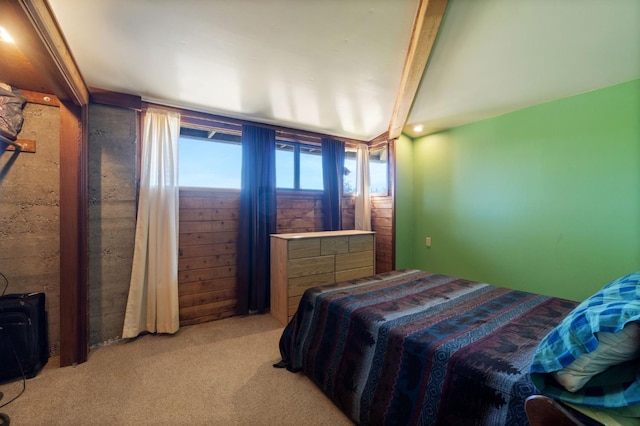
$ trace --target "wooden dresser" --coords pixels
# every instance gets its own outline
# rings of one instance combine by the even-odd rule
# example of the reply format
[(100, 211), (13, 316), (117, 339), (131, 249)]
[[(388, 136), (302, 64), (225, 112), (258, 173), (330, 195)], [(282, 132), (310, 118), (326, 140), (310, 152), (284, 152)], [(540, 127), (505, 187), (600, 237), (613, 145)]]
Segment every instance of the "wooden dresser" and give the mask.
[(296, 311), (302, 295), (307, 288), (333, 283), (375, 274), (375, 249), (374, 232), (368, 231), (345, 230), (290, 234), (271, 234), (271, 314), (285, 326)]

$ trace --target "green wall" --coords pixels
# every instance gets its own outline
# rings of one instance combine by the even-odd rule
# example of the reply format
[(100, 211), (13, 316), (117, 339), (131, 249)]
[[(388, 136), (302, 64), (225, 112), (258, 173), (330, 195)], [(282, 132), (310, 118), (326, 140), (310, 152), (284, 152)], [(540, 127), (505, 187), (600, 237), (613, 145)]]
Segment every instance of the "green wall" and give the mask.
[[(614, 278), (640, 269), (640, 79), (630, 82), (540, 105), (413, 140), (401, 139), (398, 144), (397, 175), (397, 267), (409, 266), (509, 287), (581, 301)], [(425, 248), (425, 236), (432, 237), (432, 247)], [(404, 176), (405, 170), (412, 170), (413, 178)]]

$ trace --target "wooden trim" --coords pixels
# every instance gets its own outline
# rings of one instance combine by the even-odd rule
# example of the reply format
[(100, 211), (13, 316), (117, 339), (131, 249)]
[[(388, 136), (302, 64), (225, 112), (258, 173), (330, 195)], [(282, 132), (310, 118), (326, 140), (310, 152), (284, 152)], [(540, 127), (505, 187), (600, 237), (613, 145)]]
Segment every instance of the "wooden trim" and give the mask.
[(396, 270), (396, 193), (396, 178), (395, 180), (396, 172), (396, 140), (394, 139), (389, 141), (388, 149), (389, 161), (389, 195), (392, 199), (392, 203), (393, 203), (391, 220), (392, 226), (391, 251), (392, 251), (392, 269)]
[(79, 242), (78, 265), (79, 270), (77, 290), (79, 302), (77, 310), (78, 322), (77, 362), (84, 362), (88, 360), (90, 337), (89, 286), (89, 182), (89, 104), (81, 106), (80, 133), (79, 174), (77, 194), (78, 202), (78, 223), (76, 229)]
[(389, 140), (381, 140), (374, 143), (369, 144), (368, 147), (370, 151), (380, 147), (384, 145), (387, 145), (388, 147)]
[(400, 84), (389, 126), (388, 133), (389, 139), (395, 139), (399, 137), (406, 122), (418, 88), (424, 72), (443, 17), (449, 0), (420, 0), (420, 2), (414, 24)]
[(186, 124), (197, 128), (210, 129), (217, 131), (224, 132), (222, 133), (240, 134), (242, 129), (241, 125), (232, 123), (220, 122), (215, 120), (205, 119), (198, 117), (194, 117), (181, 113), (181, 124)]
[(369, 147), (370, 146), (374, 146), (388, 141), (389, 139), (389, 133), (390, 132), (386, 131), (385, 132), (373, 139), (368, 142)]
[(131, 95), (117, 92), (114, 92), (96, 88), (90, 88), (90, 102), (95, 103), (130, 109), (138, 111), (142, 110), (142, 101), (140, 96)]
[(0, 1), (0, 24), (12, 34), (20, 50), (41, 74), (52, 92), (60, 99), (70, 101), (76, 105), (87, 105), (89, 100), (88, 91), (71, 53), (48, 4), (45, 0), (16, 0), (12, 1)]
[(88, 224), (87, 216), (88, 202), (88, 143), (87, 138), (88, 106), (79, 107), (62, 101), (60, 108), (60, 292), (60, 366), (66, 366), (87, 361), (89, 344), (88, 309)]
[(60, 100), (55, 95), (31, 91), (20, 89), (20, 91), (24, 96), (27, 100), (27, 102), (36, 104), (47, 105), (56, 107), (60, 107)]
[(208, 195), (220, 193), (226, 193), (236, 195), (240, 195), (240, 189), (228, 188), (202, 187), (188, 187), (180, 186), (179, 191), (180, 195), (189, 196), (193, 196)]
[(311, 190), (305, 189), (299, 190), (287, 188), (276, 188), (277, 195), (279, 195), (290, 198), (323, 198), (324, 190)]

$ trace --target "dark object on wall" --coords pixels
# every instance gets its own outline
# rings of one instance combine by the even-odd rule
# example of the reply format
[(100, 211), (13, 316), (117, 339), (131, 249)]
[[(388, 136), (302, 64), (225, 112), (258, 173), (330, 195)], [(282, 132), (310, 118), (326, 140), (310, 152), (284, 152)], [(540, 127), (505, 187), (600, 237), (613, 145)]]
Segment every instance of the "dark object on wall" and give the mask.
[(0, 382), (22, 377), (31, 378), (38, 374), (48, 360), (48, 350), (47, 323), (45, 307), (45, 293), (31, 293), (29, 294), (8, 294), (0, 297)]
[(17, 90), (5, 84), (0, 84), (0, 135), (11, 140), (16, 140), (17, 136), (21, 130), (24, 119), (23, 114), (23, 110), (26, 103), (26, 98)]

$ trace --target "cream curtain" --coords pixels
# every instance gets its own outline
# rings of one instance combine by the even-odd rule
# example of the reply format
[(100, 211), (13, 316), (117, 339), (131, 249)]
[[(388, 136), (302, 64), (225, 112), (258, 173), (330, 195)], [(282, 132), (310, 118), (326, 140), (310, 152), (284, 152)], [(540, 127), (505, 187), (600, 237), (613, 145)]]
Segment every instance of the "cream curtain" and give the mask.
[(371, 231), (371, 209), (369, 189), (370, 184), (369, 165), (369, 155), (368, 146), (362, 144), (357, 145), (356, 162), (356, 188), (355, 211), (355, 230)]
[(122, 338), (136, 337), (142, 331), (162, 333), (174, 333), (179, 329), (177, 276), (178, 242), (178, 145), (180, 125), (180, 114), (156, 109), (147, 109), (143, 125), (141, 178), (132, 272)]

